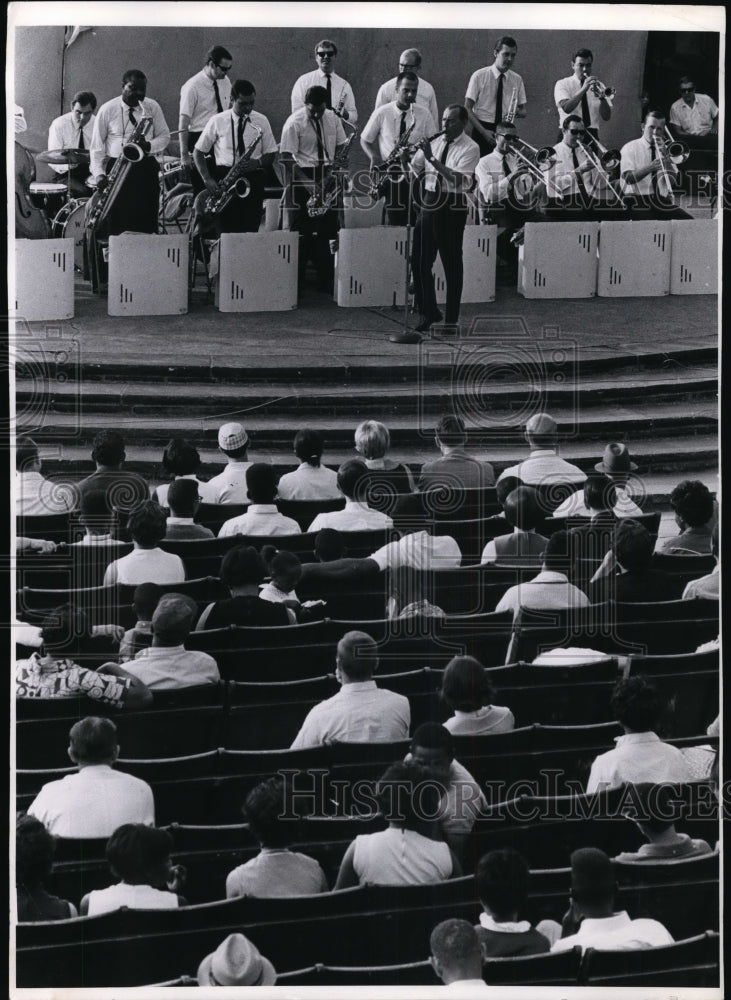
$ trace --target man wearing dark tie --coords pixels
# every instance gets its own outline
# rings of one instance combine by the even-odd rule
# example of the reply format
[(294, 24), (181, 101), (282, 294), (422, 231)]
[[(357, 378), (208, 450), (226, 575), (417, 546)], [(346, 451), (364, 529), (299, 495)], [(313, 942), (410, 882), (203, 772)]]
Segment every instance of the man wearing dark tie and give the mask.
[[(70, 112), (55, 119), (50, 125), (48, 137), (48, 150), (75, 148), (88, 151), (91, 144), (95, 119), (94, 113), (98, 101), (92, 92), (80, 91), (75, 94), (72, 99)], [(74, 166), (50, 164), (51, 169), (65, 181), (70, 173), (71, 194), (77, 197), (87, 196), (91, 193), (84, 183), (90, 172), (88, 156), (83, 161)]]
[(527, 101), (522, 77), (511, 69), (517, 55), (517, 43), (511, 36), (501, 36), (494, 49), (495, 61), (491, 66), (481, 68), (472, 74), (466, 91), (465, 104), (468, 114), (472, 138), (477, 142), (482, 157), (495, 147), (494, 133), (497, 125), (504, 120), (514, 96), (517, 103), (515, 117), (525, 117)]
[[(600, 82), (596, 76), (592, 75), (593, 55), (589, 49), (583, 48), (576, 51), (572, 60), (573, 75), (557, 81), (554, 88), (554, 98), (559, 116), (559, 126), (562, 130), (566, 115), (574, 114), (579, 116), (586, 131), (598, 139), (600, 123), (610, 121), (612, 107), (605, 96), (599, 97), (596, 92)], [(560, 136), (559, 141), (564, 137)]]
[[(232, 57), (229, 51), (221, 45), (215, 45), (208, 51), (203, 69), (184, 83), (180, 92), (179, 129), (179, 143), (181, 160), (189, 170), (194, 166), (192, 152), (209, 120), (215, 115), (228, 110), (230, 104), (231, 84), (227, 76), (232, 67)], [(191, 169), (191, 179), (195, 193), (203, 189), (205, 183), (197, 170)], [(215, 167), (215, 159), (209, 157), (209, 168)]]
[(358, 117), (352, 89), (349, 83), (333, 71), (338, 51), (334, 42), (328, 39), (322, 39), (315, 47), (315, 55), (318, 66), (316, 70), (302, 75), (296, 80), (291, 93), (291, 109), (293, 113), (304, 107), (306, 103), (306, 93), (312, 86), (322, 86), (326, 93), (326, 108), (335, 110), (342, 118), (354, 125)]

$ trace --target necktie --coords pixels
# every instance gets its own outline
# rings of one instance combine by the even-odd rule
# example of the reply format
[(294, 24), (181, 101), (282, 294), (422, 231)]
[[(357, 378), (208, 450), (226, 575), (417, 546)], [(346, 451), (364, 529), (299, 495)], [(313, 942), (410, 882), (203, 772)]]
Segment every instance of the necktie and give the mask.
[(321, 123), (319, 119), (314, 119), (317, 138), (318, 160), (321, 164), (324, 160), (324, 148), (323, 137), (321, 129)]
[(85, 149), (85, 143), (83, 131), (83, 126), (79, 130), (79, 138), (77, 148), (83, 150)]
[[(655, 196), (659, 195), (659, 181), (658, 172), (654, 172), (651, 176), (652, 191)], [(655, 142), (651, 140), (650, 147), (651, 162), (655, 160), (657, 154)]]
[[(575, 176), (580, 191), (585, 201), (588, 199), (588, 193), (583, 178), (582, 174), (577, 172)], [(579, 168), (579, 163), (577, 153), (575, 148), (572, 148), (572, 157), (574, 168)]]
[(133, 110), (131, 107), (129, 110), (129, 119), (133, 126), (136, 126), (137, 122), (137, 120), (134, 115)]
[(447, 159), (448, 151), (450, 146), (453, 141), (452, 139), (446, 139), (443, 149), (440, 155), (439, 161), (443, 164), (445, 164)]
[(502, 119), (503, 86), (504, 78), (504, 73), (500, 73), (497, 86), (494, 114), (494, 122), (496, 126)]
[(244, 150), (244, 140), (243, 136), (244, 128), (244, 121), (243, 117), (239, 117), (238, 121), (237, 132), (237, 153), (239, 156), (243, 154)]
[(406, 111), (402, 111), (401, 114), (399, 132), (399, 139), (402, 138), (406, 130)]
[(222, 102), (221, 102), (219, 89), (217, 80), (213, 79), (213, 87), (214, 87), (217, 110), (220, 114), (223, 110)]
[(326, 73), (326, 84), (327, 98), (326, 105), (328, 109), (332, 109), (332, 87), (331, 74)]
[(510, 175), (510, 168), (508, 164), (507, 158), (507, 154), (504, 154), (502, 160), (502, 167), (504, 176), (507, 177)]
[(584, 126), (589, 128), (591, 125), (591, 121), (588, 103), (587, 93), (583, 92), (581, 100), (581, 113)]

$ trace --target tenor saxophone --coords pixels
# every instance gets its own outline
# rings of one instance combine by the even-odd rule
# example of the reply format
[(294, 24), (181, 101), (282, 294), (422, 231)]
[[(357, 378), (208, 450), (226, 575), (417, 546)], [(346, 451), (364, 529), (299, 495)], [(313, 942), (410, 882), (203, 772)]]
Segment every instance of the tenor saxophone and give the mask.
[(321, 182), (316, 182), (314, 190), (307, 202), (307, 212), (310, 217), (320, 217), (335, 206), (338, 197), (339, 185), (338, 174), (346, 168), (350, 146), (358, 133), (356, 128), (352, 126), (352, 131), (343, 145), (341, 150), (325, 168)]
[(204, 190), (195, 197), (191, 217), (194, 221), (192, 229), (194, 235), (198, 235), (202, 230), (209, 228), (211, 224), (223, 211), (234, 196), (242, 199), (248, 197), (251, 190), (251, 186), (245, 176), (245, 168), (251, 160), (254, 151), (262, 139), (264, 131), (247, 119), (258, 134), (219, 183), (220, 191), (216, 195)]
[(85, 223), (87, 230), (91, 233), (95, 232), (108, 215), (122, 187), (131, 166), (144, 158), (145, 151), (140, 144), (152, 124), (152, 118), (144, 115), (138, 122), (128, 141), (122, 147), (121, 152), (107, 178), (108, 182), (104, 189), (95, 191), (89, 201), (86, 212)]

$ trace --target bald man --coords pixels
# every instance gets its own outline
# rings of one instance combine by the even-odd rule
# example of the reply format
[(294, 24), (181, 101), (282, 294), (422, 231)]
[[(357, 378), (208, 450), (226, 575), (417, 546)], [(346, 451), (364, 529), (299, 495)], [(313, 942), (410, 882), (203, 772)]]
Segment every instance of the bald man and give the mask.
[(446, 986), (458, 987), (460, 993), (469, 997), (490, 993), (489, 987), (482, 978), (482, 966), (485, 956), (485, 945), (481, 944), (476, 931), (467, 920), (453, 918), (442, 922), (433, 929), (430, 939), (430, 961), (436, 973)]
[(501, 473), (499, 480), (509, 476), (517, 477), (523, 485), (537, 486), (542, 484), (559, 483), (583, 483), (586, 478), (585, 474), (576, 466), (560, 458), (557, 453), (557, 444), (558, 434), (556, 421), (546, 413), (539, 413), (530, 418), (526, 425), (525, 437), (530, 449), (530, 454), (527, 459), (514, 466), (507, 468)]
[[(415, 103), (428, 111), (432, 118), (432, 122), (429, 131), (434, 132), (438, 129), (440, 121), (434, 87), (420, 76), (420, 72), (422, 60), (421, 53), (416, 48), (410, 48), (402, 52), (399, 58), (399, 68), (398, 73), (409, 72), (414, 73), (419, 79), (418, 88)], [(384, 83), (379, 89), (375, 101), (375, 108), (397, 100), (397, 76)]]

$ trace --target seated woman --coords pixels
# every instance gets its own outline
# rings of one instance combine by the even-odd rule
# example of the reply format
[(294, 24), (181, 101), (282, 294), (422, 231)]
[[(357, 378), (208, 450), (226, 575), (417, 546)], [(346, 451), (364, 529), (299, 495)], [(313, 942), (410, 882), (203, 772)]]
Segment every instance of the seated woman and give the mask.
[(321, 434), (317, 431), (305, 428), (298, 431), (294, 439), (294, 451), (301, 464), (295, 471), (281, 475), (278, 485), (278, 497), (283, 500), (336, 500), (342, 498), (337, 486), (336, 472), (320, 464), (324, 446)]
[(334, 890), (364, 884), (403, 885), (434, 883), (461, 876), (462, 871), (458, 860), (442, 836), (438, 820), (425, 818), (438, 815), (441, 792), (423, 767), (412, 761), (404, 761), (391, 765), (379, 780), (376, 795), (381, 813), (390, 825), (382, 832), (357, 836), (345, 852)]
[(251, 546), (241, 545), (228, 551), (222, 559), (220, 577), (229, 589), (232, 596), (207, 605), (197, 622), (196, 631), (225, 627), (230, 625), (249, 626), (284, 626), (296, 623), (295, 613), (282, 604), (275, 604), (261, 598), (260, 588), (267, 574), (266, 566), (260, 554)]
[[(163, 453), (162, 460), (163, 467), (171, 479), (184, 478), (194, 480), (198, 485), (198, 492), (203, 503), (216, 503), (215, 492), (209, 488), (208, 484), (198, 479), (196, 474), (200, 467), (201, 461), (199, 452), (190, 442), (182, 438), (173, 438), (168, 443)], [(152, 490), (152, 496), (161, 506), (166, 507), (169, 483), (164, 483)]]
[(43, 883), (51, 875), (55, 843), (54, 837), (37, 818), (21, 813), (16, 818), (16, 877), (18, 922), (59, 920), (78, 916), (74, 904), (47, 893)]
[(676, 831), (674, 820), (682, 816), (682, 803), (678, 801), (672, 785), (641, 783), (635, 785), (633, 801), (625, 809), (623, 815), (634, 822), (648, 841), (635, 852), (622, 852), (614, 859), (619, 862), (658, 862), (696, 857), (712, 853), (712, 849), (707, 842)]
[(480, 941), (484, 946), (486, 957), (509, 957), (549, 952), (551, 941), (525, 920), (519, 920), (527, 905), (529, 872), (527, 861), (516, 851), (510, 847), (490, 851), (479, 860), (476, 873), (477, 893), (483, 908), (476, 930)]
[(169, 909), (187, 905), (186, 899), (176, 893), (184, 884), (186, 873), (182, 865), (174, 866), (171, 859), (173, 844), (172, 836), (165, 830), (134, 823), (119, 826), (106, 843), (106, 857), (113, 874), (120, 879), (119, 883), (103, 889), (89, 892), (81, 899), (80, 914), (91, 916), (125, 907), (132, 909)]
[(226, 880), (226, 897), (248, 896), (272, 898), (316, 894), (328, 891), (327, 881), (320, 865), (309, 856), (290, 850), (290, 845), (296, 826), (280, 818), (285, 810), (285, 782), (279, 775), (264, 781), (249, 792), (244, 803), (243, 814), (251, 832), (262, 848), (257, 856), (230, 872)]
[(129, 516), (127, 528), (134, 545), (133, 551), (109, 564), (104, 575), (103, 586), (114, 586), (118, 584), (136, 585), (147, 582), (163, 584), (184, 582), (186, 578), (185, 567), (179, 556), (162, 550), (159, 545), (165, 536), (167, 528), (167, 516), (165, 511), (157, 502), (149, 500), (136, 507)]
[(355, 449), (362, 457), (370, 473), (368, 490), (375, 496), (380, 490), (397, 495), (414, 492), (414, 484), (412, 474), (407, 466), (387, 457), (390, 444), (390, 432), (383, 423), (373, 420), (367, 420), (358, 425), (355, 431)]
[(455, 714), (443, 724), (453, 735), (479, 735), (506, 732), (514, 729), (515, 723), (513, 714), (509, 708), (493, 705), (494, 689), (483, 666), (473, 657), (459, 654), (450, 661), (444, 672), (441, 693), (441, 698)]

